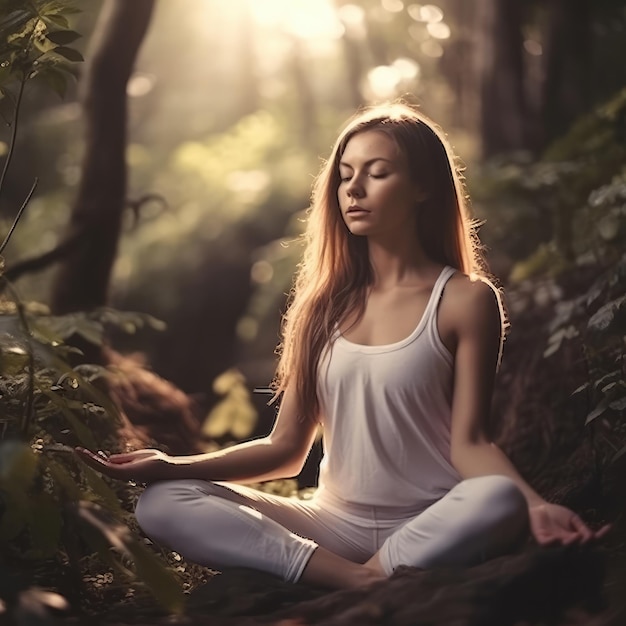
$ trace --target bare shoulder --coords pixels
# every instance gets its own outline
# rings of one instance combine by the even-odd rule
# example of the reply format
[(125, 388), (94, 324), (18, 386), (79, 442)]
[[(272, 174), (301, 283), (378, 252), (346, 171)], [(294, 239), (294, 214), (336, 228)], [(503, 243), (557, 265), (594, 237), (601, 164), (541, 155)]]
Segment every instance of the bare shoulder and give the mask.
[(486, 278), (481, 277), (471, 278), (467, 275), (457, 271), (450, 279), (445, 288), (447, 294), (450, 300), (453, 300), (456, 306), (467, 306), (473, 308), (486, 308), (499, 307), (500, 300), (498, 291), (491, 281)]
[(490, 327), (496, 329), (500, 333), (502, 322), (502, 305), (499, 292), (492, 282), (482, 277), (472, 278), (460, 272), (456, 272), (450, 279), (446, 285), (440, 311), (441, 321), (447, 327), (455, 330), (457, 334), (480, 327)]

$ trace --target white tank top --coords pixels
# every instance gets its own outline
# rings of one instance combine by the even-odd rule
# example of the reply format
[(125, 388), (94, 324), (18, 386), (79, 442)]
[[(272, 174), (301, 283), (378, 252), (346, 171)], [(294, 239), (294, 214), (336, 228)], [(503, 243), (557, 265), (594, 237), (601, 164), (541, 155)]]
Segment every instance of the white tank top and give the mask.
[(418, 325), (408, 337), (392, 344), (371, 346), (351, 343), (338, 332), (330, 348), (320, 361), (318, 388), (324, 431), (324, 455), (320, 468), (319, 488), (315, 498), (320, 504), (344, 516), (377, 507), (388, 509), (389, 517), (417, 514), (446, 493), (462, 479), (450, 462), (450, 430), (453, 381), (453, 357), (442, 342), (437, 329), (437, 309), (446, 282), (455, 272), (455, 268), (445, 267), (436, 281), (423, 316)]

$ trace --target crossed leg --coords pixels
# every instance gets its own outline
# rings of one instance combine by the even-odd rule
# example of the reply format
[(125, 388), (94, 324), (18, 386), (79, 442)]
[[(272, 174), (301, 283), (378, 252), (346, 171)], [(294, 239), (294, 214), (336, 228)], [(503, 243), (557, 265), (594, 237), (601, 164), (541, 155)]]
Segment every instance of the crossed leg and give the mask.
[[(293, 582), (299, 581), (335, 588), (346, 588), (364, 585), (387, 576), (400, 564), (425, 568), (452, 565), (471, 565), (505, 552), (524, 536), (527, 526), (527, 506), (522, 494), (510, 479), (500, 476), (486, 476), (462, 481), (440, 500), (415, 517), (376, 531), (370, 525), (356, 526), (326, 512), (313, 503), (274, 496), (236, 485), (227, 486), (198, 480), (168, 481), (149, 486), (139, 500), (136, 513), (139, 524), (147, 535), (177, 551), (189, 560), (212, 567), (245, 566), (269, 572)], [(381, 547), (372, 539), (374, 535), (383, 539)]]

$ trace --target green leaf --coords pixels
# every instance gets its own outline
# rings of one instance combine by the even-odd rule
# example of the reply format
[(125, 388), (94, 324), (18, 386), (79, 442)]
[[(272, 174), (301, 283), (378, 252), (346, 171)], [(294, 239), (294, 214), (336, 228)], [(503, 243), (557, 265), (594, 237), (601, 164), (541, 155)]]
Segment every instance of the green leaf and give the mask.
[(81, 387), (85, 390), (92, 400), (104, 408), (110, 416), (114, 418), (118, 423), (122, 422), (121, 417), (117, 408), (110, 398), (73, 369), (63, 360), (53, 354), (48, 356), (51, 361), (58, 370), (67, 374), (75, 378)]
[(76, 14), (81, 13), (81, 10), (77, 8), (68, 6), (66, 6), (61, 8), (60, 13), (66, 15), (72, 15)]
[(22, 41), (26, 44), (31, 38), (39, 21), (39, 18), (35, 17), (26, 20), (19, 23), (20, 30), (12, 29), (12, 32), (6, 36), (6, 42), (14, 46), (22, 47)]
[(162, 331), (166, 329), (166, 323), (148, 314), (131, 311), (121, 311), (108, 307), (102, 307), (95, 310), (92, 315), (103, 323), (113, 325), (130, 334), (134, 333), (139, 329), (147, 325), (155, 330)]
[(80, 52), (74, 49), (63, 46), (60, 46), (54, 49), (54, 53), (59, 55), (68, 60), (72, 62), (83, 62), (84, 59)]
[(122, 512), (122, 510), (118, 496), (115, 493), (106, 483), (96, 471), (84, 463), (81, 467), (88, 484), (97, 496), (99, 496), (106, 505), (115, 511)]
[(63, 99), (65, 96), (67, 88), (67, 75), (53, 68), (49, 67), (38, 72), (38, 77), (42, 80), (56, 93)]
[(52, 477), (55, 490), (64, 500), (68, 500), (75, 502), (85, 499), (86, 495), (78, 486), (75, 479), (63, 465), (55, 460), (46, 458), (43, 462)]
[(23, 350), (15, 346), (4, 347), (0, 346), (0, 373), (4, 376), (15, 376), (21, 373), (28, 364), (29, 362), (29, 355)]
[(64, 337), (52, 327), (45, 323), (46, 317), (38, 317), (33, 319), (29, 315), (29, 325), (33, 336), (39, 343), (55, 345), (63, 343)]
[(52, 341), (60, 341), (71, 337), (77, 334), (89, 342), (99, 346), (103, 344), (104, 330), (103, 325), (99, 320), (88, 317), (83, 312), (67, 314), (62, 316), (38, 316), (34, 323), (39, 333), (46, 337), (50, 337)]
[(14, 440), (5, 440), (0, 443), (0, 485), (3, 485), (5, 489), (11, 491), (16, 490), (24, 492), (29, 489), (34, 479), (37, 468), (37, 458), (29, 446)]
[(49, 22), (66, 29), (69, 28), (69, 23), (67, 19), (63, 15), (57, 14), (50, 14), (42, 16), (43, 21)]
[(574, 390), (570, 395), (573, 396), (577, 395), (585, 391), (589, 388), (590, 384), (589, 382), (585, 382)]
[(64, 46), (73, 42), (80, 38), (82, 36), (80, 34), (74, 31), (70, 30), (59, 30), (61, 31), (50, 32), (46, 34), (46, 38), (55, 44), (59, 45)]
[(79, 534), (86, 544), (95, 552), (105, 565), (115, 569), (128, 579), (134, 579), (134, 573), (124, 565), (111, 549), (111, 545), (100, 531), (89, 524), (81, 523), (78, 527)]
[(175, 614), (182, 614), (184, 607), (185, 597), (176, 578), (168, 567), (151, 551), (147, 547), (132, 539), (128, 544), (128, 548), (135, 562), (138, 577), (149, 587), (155, 598), (164, 608)]
[(612, 457), (611, 462), (613, 463), (617, 461), (619, 459), (626, 454), (626, 446), (624, 446)]
[(132, 557), (135, 563), (138, 577), (148, 586), (159, 603), (168, 610), (174, 613), (181, 613), (184, 606), (184, 595), (175, 576), (166, 565), (152, 552), (134, 538), (128, 528), (96, 504), (88, 502), (79, 502), (78, 513), (80, 518), (101, 532), (114, 548)]
[(588, 329), (595, 334), (603, 334), (617, 332), (621, 332), (626, 324), (626, 296), (623, 296), (602, 306), (588, 321)]
[(602, 376), (601, 378), (594, 382), (594, 390), (602, 389), (610, 383), (617, 382), (621, 380), (622, 376), (621, 370), (617, 369), (619, 370), (614, 370)]
[(587, 416), (585, 421), (585, 425), (590, 423), (602, 415), (607, 411), (609, 407), (609, 403), (607, 398), (603, 398), (598, 404)]
[(68, 406), (67, 400), (60, 396), (50, 389), (36, 381), (36, 386), (59, 410), (66, 419), (71, 427), (74, 435), (76, 436), (80, 443), (89, 449), (94, 450), (98, 448), (98, 445), (90, 430), (80, 421)]
[[(37, 50), (44, 54), (52, 51), (55, 49), (55, 45), (45, 37), (38, 37), (33, 40), (33, 43)], [(33, 65), (33, 69), (38, 69), (40, 59), (38, 59), (36, 64)]]

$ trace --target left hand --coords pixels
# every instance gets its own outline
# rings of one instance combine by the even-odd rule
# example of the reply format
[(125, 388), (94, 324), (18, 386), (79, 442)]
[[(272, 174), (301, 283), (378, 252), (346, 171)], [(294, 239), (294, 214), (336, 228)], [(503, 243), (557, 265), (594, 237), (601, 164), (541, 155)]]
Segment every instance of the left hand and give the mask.
[(135, 480), (148, 483), (160, 480), (174, 479), (176, 470), (174, 458), (156, 449), (146, 449), (120, 454), (114, 454), (107, 458), (81, 447), (77, 447), (74, 452), (81, 460), (95, 470), (112, 478), (122, 480)]
[(530, 529), (533, 536), (539, 545), (549, 545), (555, 543), (566, 545), (576, 544), (583, 545), (593, 540), (602, 539), (610, 529), (610, 525), (606, 525), (596, 531), (591, 530), (578, 515), (571, 510), (563, 506), (547, 502), (529, 507)]

